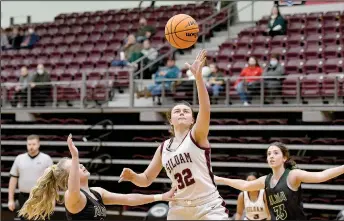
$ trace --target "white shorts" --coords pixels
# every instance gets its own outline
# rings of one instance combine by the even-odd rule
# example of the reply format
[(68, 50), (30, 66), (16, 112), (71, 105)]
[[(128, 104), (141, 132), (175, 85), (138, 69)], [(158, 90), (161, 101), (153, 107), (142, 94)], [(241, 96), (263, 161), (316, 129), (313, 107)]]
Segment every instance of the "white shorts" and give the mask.
[(167, 216), (167, 220), (229, 220), (227, 207), (226, 209), (225, 205), (226, 205), (224, 201), (218, 192), (215, 193), (209, 196), (202, 200), (202, 202), (193, 204), (194, 203), (176, 202), (170, 202), (169, 207), (169, 211)]

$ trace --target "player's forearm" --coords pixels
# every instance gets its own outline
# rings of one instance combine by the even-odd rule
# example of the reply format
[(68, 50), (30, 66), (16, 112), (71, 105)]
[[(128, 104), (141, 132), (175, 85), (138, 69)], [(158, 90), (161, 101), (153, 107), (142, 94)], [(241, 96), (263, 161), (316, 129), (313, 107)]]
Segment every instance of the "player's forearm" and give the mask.
[(151, 185), (152, 181), (150, 181), (148, 177), (147, 177), (145, 173), (141, 173), (139, 174), (135, 173), (134, 178), (131, 182), (133, 183), (137, 186), (142, 187), (147, 187)]
[(239, 179), (231, 179), (215, 176), (215, 182), (219, 184), (222, 184), (227, 185), (239, 190), (243, 191), (247, 191), (249, 189), (245, 189), (247, 188), (247, 181)]
[(77, 156), (72, 156), (72, 162), (68, 179), (68, 190), (71, 194), (75, 193), (79, 194), (80, 190), (80, 183), (79, 166), (79, 157)]
[(324, 182), (331, 179), (339, 176), (343, 174), (344, 174), (344, 165), (340, 166), (324, 170), (325, 171), (320, 172), (320, 182)]
[(200, 111), (201, 115), (203, 112), (208, 114), (210, 120), (210, 101), (209, 96), (205, 83), (204, 83), (202, 75), (201, 75), (195, 79), (197, 87), (197, 91), (199, 100)]
[(235, 218), (233, 219), (237, 220), (241, 220), (242, 214), (236, 213), (235, 216)]
[(17, 185), (18, 178), (14, 177), (11, 177), (9, 183), (9, 187), (8, 200), (11, 201), (9, 200), (13, 201), (14, 199), (15, 190)]
[(122, 205), (135, 206), (151, 203), (156, 201), (154, 195), (150, 195), (136, 194), (128, 194), (126, 195), (127, 199), (127, 201)]

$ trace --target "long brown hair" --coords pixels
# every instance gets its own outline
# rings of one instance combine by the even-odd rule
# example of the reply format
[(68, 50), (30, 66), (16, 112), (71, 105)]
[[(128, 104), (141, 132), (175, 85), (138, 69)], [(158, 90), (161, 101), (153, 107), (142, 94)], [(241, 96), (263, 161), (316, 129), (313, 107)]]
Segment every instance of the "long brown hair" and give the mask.
[(274, 146), (278, 147), (281, 151), (284, 157), (286, 157), (287, 160), (284, 163), (284, 168), (287, 169), (291, 169), (289, 170), (296, 169), (297, 167), (297, 165), (295, 161), (290, 157), (290, 153), (287, 147), (284, 143), (280, 142), (275, 142), (271, 144), (270, 143), (269, 147)]
[(59, 161), (59, 164), (55, 164), (48, 168), (48, 169), (38, 180), (36, 186), (32, 188), (29, 198), (25, 203), (19, 212), (19, 216), (23, 217), (29, 220), (44, 220), (47, 218), (49, 219), (55, 208), (55, 203), (63, 203), (63, 196), (59, 195), (59, 191), (66, 191), (68, 187), (68, 181), (69, 171), (65, 169), (65, 164), (68, 158), (64, 158)]
[[(184, 105), (188, 106), (191, 110), (192, 114), (192, 117), (195, 118), (193, 109), (192, 108), (191, 104), (185, 101), (181, 101), (181, 102), (176, 103), (169, 111), (165, 113), (165, 115), (167, 119), (170, 126), (170, 130), (169, 131), (172, 136), (175, 136), (174, 131), (174, 126), (170, 124), (171, 120), (171, 115), (172, 115), (171, 113), (174, 108), (175, 107), (179, 105)], [(190, 128), (191, 129), (193, 125), (193, 123)]]

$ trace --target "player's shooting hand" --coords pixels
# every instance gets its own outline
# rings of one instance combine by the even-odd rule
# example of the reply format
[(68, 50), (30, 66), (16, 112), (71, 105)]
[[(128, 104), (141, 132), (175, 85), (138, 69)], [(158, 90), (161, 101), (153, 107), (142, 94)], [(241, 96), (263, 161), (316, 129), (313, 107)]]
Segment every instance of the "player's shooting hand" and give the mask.
[(68, 137), (67, 142), (70, 152), (73, 158), (74, 157), (78, 157), (78, 150), (75, 146), (72, 139), (72, 135), (71, 133)]
[(118, 181), (119, 183), (123, 181), (132, 181), (134, 177), (135, 173), (135, 172), (128, 168), (124, 168), (120, 176), (120, 180)]
[(185, 64), (191, 71), (195, 77), (195, 79), (200, 78), (202, 78), (202, 67), (203, 67), (206, 60), (206, 50), (202, 49), (197, 56), (195, 61), (194, 61), (192, 65), (191, 65), (187, 63)]

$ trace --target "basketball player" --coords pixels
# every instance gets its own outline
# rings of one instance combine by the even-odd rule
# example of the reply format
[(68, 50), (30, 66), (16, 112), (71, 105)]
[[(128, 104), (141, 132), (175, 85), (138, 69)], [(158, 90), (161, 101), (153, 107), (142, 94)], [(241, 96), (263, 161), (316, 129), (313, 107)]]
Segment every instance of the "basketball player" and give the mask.
[[(258, 191), (244, 191), (239, 194), (237, 202), (237, 209), (235, 217), (235, 220), (242, 220), (243, 212), (245, 215), (244, 220), (268, 220), (270, 217), (267, 204), (266, 197), (264, 189), (262, 189)], [(258, 177), (257, 173), (253, 172), (247, 176), (246, 180), (249, 181), (256, 180)]]
[(106, 216), (106, 209), (104, 205), (127, 205), (132, 206), (150, 203), (156, 201), (167, 201), (172, 200), (176, 188), (172, 188), (169, 192), (163, 194), (157, 195), (127, 194), (118, 194), (109, 192), (102, 188), (98, 187), (88, 188), (88, 178), (90, 174), (83, 165), (79, 164), (78, 150), (73, 143), (71, 134), (67, 141), (72, 158), (71, 160), (67, 158), (61, 160), (58, 164), (46, 169), (45, 173), (38, 181), (36, 186), (31, 190), (30, 197), (18, 214), (30, 220), (44, 220), (52, 214), (55, 206), (55, 202), (62, 202), (57, 191), (66, 191), (64, 197), (67, 220), (103, 220)]
[(301, 183), (321, 183), (336, 177), (344, 173), (344, 165), (332, 168), (319, 172), (309, 172), (302, 170), (296, 168), (296, 163), (290, 159), (290, 155), (288, 150), (284, 143), (276, 142), (271, 144), (267, 150), (267, 160), (272, 171), (269, 175), (261, 177), (252, 181), (248, 181), (237, 179), (228, 179), (215, 176), (216, 182), (228, 185), (234, 188), (244, 191), (256, 191), (265, 188), (266, 196), (268, 200), (268, 205), (272, 220), (305, 220), (306, 218), (303, 209)]
[(175, 201), (170, 203), (170, 207), (167, 220), (229, 220), (224, 201), (220, 196), (213, 179), (213, 175), (210, 163), (210, 146), (207, 138), (209, 130), (210, 116), (210, 105), (209, 96), (204, 82), (202, 76), (202, 67), (206, 59), (206, 51), (202, 50), (198, 55), (192, 65), (186, 64), (192, 72), (195, 77), (199, 101), (199, 113), (195, 122), (192, 109), (188, 103), (179, 103), (174, 106), (168, 116), (171, 127), (172, 127), (173, 137), (165, 141), (158, 147), (150, 164), (144, 172), (139, 174), (134, 172), (130, 169), (124, 168), (120, 177), (120, 181), (129, 181), (140, 187), (147, 187), (154, 181), (160, 172), (163, 166), (167, 173), (173, 184), (178, 187), (175, 197)]

